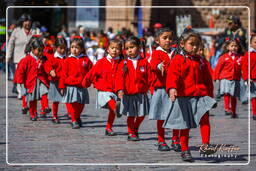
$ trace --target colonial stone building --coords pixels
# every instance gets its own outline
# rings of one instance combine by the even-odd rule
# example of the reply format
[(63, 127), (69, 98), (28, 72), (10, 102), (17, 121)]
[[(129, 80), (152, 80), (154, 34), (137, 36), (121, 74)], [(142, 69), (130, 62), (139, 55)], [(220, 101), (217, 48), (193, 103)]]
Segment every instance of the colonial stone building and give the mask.
[[(25, 8), (12, 9), (8, 10), (8, 20), (10, 24), (15, 22), (22, 12), (28, 12), (32, 14), (35, 20), (40, 21), (42, 25), (48, 27), (50, 31), (54, 33), (58, 32), (61, 25), (67, 25), (70, 31), (75, 30), (78, 25), (82, 23), (83, 17), (85, 21), (89, 17), (92, 21), (88, 22), (84, 22), (84, 26), (88, 29), (101, 29), (105, 30), (109, 27), (113, 27), (114, 32), (123, 28), (128, 28), (135, 32), (137, 31), (138, 17), (138, 8), (124, 8), (127, 6), (149, 6), (142, 8), (142, 27), (152, 27), (157, 22), (176, 30), (176, 23), (175, 18), (178, 16), (191, 15), (191, 23), (193, 27), (198, 28), (213, 26), (216, 28), (224, 28), (226, 23), (226, 18), (230, 15), (234, 15), (239, 16), (244, 27), (248, 27), (248, 14), (249, 10), (246, 8), (236, 8), (238, 7), (227, 8), (224, 6), (242, 6), (250, 8), (250, 12), (251, 29), (255, 28), (255, 10), (256, 4), (254, 0), (105, 0), (59, 0), (55, 1), (45, 0), (8, 0), (6, 6), (13, 6), (22, 5), (31, 6), (41, 5), (48, 6), (88, 6), (95, 5), (104, 7), (102, 8), (92, 8), (91, 10), (80, 8), (50, 8), (30, 9), (29, 7)], [(163, 8), (167, 6), (187, 6), (183, 8)], [(188, 8), (193, 6), (208, 6), (213, 8)], [(162, 8), (150, 8), (150, 6), (161, 6)], [(223, 8), (214, 8), (214, 6), (223, 6)], [(118, 6), (114, 8), (109, 8), (109, 6)]]

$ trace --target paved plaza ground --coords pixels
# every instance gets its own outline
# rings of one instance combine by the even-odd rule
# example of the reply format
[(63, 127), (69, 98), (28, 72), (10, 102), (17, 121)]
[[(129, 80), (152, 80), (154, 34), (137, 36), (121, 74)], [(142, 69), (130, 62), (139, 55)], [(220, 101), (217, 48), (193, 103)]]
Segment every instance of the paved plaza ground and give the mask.
[[(89, 89), (90, 97), (90, 104), (86, 106), (82, 114), (83, 128), (75, 130), (70, 128), (69, 121), (66, 117), (66, 109), (64, 105), (60, 105), (59, 109), (61, 124), (52, 124), (50, 115), (48, 115), (47, 121), (39, 121), (33, 122), (29, 120), (29, 115), (21, 115), (21, 101), (16, 98), (16, 95), (11, 93), (12, 84), (9, 80), (7, 83), (9, 88), (8, 93), (8, 161), (9, 165), (6, 164), (6, 107), (6, 96), (5, 92), (6, 88), (5, 74), (0, 71), (0, 123), (1, 127), (0, 131), (1, 135), (0, 144), (0, 162), (0, 170), (70, 170), (191, 170), (256, 170), (256, 130), (255, 132), (256, 121), (251, 120), (250, 130), (251, 128), (251, 150), (250, 163), (246, 165), (248, 161), (248, 106), (238, 102), (237, 111), (239, 119), (232, 119), (224, 114), (223, 105), (223, 100), (220, 101), (217, 108), (210, 111), (211, 131), (211, 144), (225, 144), (231, 146), (239, 147), (239, 150), (231, 152), (222, 152), (218, 151), (219, 158), (215, 156), (211, 157), (200, 156), (198, 151), (201, 140), (199, 129), (192, 129), (190, 135), (190, 148), (195, 161), (193, 164), (216, 164), (216, 166), (195, 166), (191, 165), (185, 166), (178, 166), (174, 164), (191, 164), (182, 162), (180, 158), (180, 154), (173, 151), (165, 152), (159, 152), (155, 145), (157, 141), (156, 132), (156, 121), (151, 121), (146, 117), (141, 126), (140, 133), (141, 141), (135, 142), (127, 142), (127, 136), (126, 117), (116, 118), (113, 129), (119, 134), (114, 137), (108, 137), (104, 135), (104, 131), (108, 110), (95, 110), (95, 99), (96, 91), (92, 88)], [(69, 163), (82, 164), (115, 164), (113, 165), (103, 165), (95, 166), (91, 165), (81, 166), (62, 166)], [(171, 130), (168, 130), (166, 135), (168, 144), (170, 143)], [(52, 166), (46, 164), (48, 164), (58, 163), (63, 165)], [(35, 164), (30, 166), (21, 166), (26, 163)], [(126, 163), (142, 165), (117, 165)], [(45, 166), (35, 165), (42, 162)], [(40, 104), (38, 104), (38, 109), (40, 108)]]

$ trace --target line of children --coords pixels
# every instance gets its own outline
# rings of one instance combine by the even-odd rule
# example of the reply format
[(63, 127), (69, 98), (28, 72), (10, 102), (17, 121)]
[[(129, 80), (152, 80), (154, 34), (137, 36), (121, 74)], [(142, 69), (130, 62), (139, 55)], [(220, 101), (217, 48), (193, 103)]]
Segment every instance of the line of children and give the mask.
[(116, 106), (117, 96), (115, 92), (115, 83), (117, 70), (123, 58), (121, 57), (122, 47), (122, 43), (118, 40), (111, 40), (108, 42), (107, 51), (107, 56), (101, 59), (97, 62), (86, 76), (84, 79), (83, 84), (84, 87), (88, 87), (93, 83), (95, 88), (98, 90), (97, 94), (97, 98), (96, 107), (99, 108), (107, 108), (109, 109), (109, 113), (107, 122), (105, 130), (105, 135), (112, 136), (116, 135), (116, 133), (112, 130), (112, 126), (114, 122), (115, 118), (117, 114)]
[[(220, 82), (220, 94), (225, 96), (224, 97), (224, 106), (226, 115), (231, 115), (231, 118), (237, 118), (236, 110), (237, 98), (238, 96), (239, 98), (240, 90), (241, 68), (241, 54), (239, 53), (241, 48), (237, 39), (227, 39), (225, 43), (225, 49), (222, 56), (219, 59), (214, 72), (214, 80), (219, 80)], [(230, 106), (230, 100), (231, 102), (231, 109)]]
[[(53, 123), (59, 123), (58, 116), (58, 106), (59, 102), (65, 103), (67, 108), (68, 113), (71, 117), (71, 124), (73, 129), (79, 129), (82, 125), (81, 114), (85, 104), (89, 104), (89, 96), (87, 88), (92, 84), (98, 90), (97, 99), (97, 103), (98, 107), (109, 109), (108, 119), (105, 130), (105, 135), (110, 136), (117, 135), (112, 129), (116, 114), (127, 115), (128, 141), (139, 141), (139, 128), (145, 117), (149, 113), (149, 119), (157, 120), (158, 146), (158, 151), (169, 151), (170, 149), (165, 141), (165, 128), (173, 128), (172, 147), (175, 151), (182, 151), (181, 156), (184, 161), (193, 161), (188, 145), (189, 131), (192, 128), (196, 128), (200, 123), (200, 128), (203, 145), (209, 145), (210, 139), (210, 135), (209, 110), (217, 103), (213, 98), (213, 87), (211, 75), (208, 64), (201, 56), (197, 55), (202, 40), (199, 34), (192, 31), (183, 33), (181, 37), (178, 49), (170, 49), (173, 36), (171, 29), (163, 28), (156, 32), (155, 40), (158, 46), (153, 53), (150, 63), (140, 55), (143, 44), (138, 38), (133, 36), (125, 40), (124, 47), (127, 59), (122, 59), (121, 55), (122, 49), (122, 45), (120, 41), (116, 40), (111, 40), (107, 47), (107, 56), (101, 59), (94, 65), (85, 54), (84, 44), (83, 40), (79, 35), (73, 38), (70, 48), (71, 54), (65, 58), (67, 44), (63, 38), (58, 38), (55, 43), (56, 51), (54, 55), (47, 55), (48, 61), (42, 56), (43, 43), (38, 39), (33, 39), (28, 45), (28, 55), (22, 60), (18, 70), (17, 83), (24, 85), (28, 93), (29, 108), (31, 120), (36, 120), (36, 101), (40, 99), (45, 92), (49, 83), (47, 85), (48, 75), (50, 81), (49, 100), (53, 101)], [(233, 47), (236, 42), (232, 41), (227, 46), (232, 60), (237, 59), (231, 55), (236, 56), (236, 48)], [(221, 61), (215, 72), (215, 79), (226, 79), (220, 75), (222, 68)], [(150, 86), (154, 88), (153, 96), (150, 105), (147, 93)], [(117, 101), (119, 97), (121, 101), (120, 111), (117, 111)], [(230, 60), (223, 56), (225, 62)], [(235, 115), (235, 109), (232, 114)]]
[[(256, 34), (252, 34), (250, 39), (250, 43), (249, 54), (248, 51), (242, 59), (242, 75), (243, 79), (248, 83), (246, 84), (250, 84), (250, 95), (252, 107), (252, 112), (253, 120), (256, 120)], [(250, 76), (249, 74), (248, 69), (249, 62), (247, 61), (250, 61)], [(249, 60), (248, 58), (249, 56)]]

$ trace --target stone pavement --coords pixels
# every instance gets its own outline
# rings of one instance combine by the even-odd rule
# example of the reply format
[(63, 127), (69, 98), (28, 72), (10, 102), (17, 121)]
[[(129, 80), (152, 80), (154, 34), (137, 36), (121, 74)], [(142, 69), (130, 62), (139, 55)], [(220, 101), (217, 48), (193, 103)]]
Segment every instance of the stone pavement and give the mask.
[[(158, 152), (155, 145), (157, 141), (156, 134), (156, 122), (145, 119), (141, 126), (140, 133), (141, 141), (137, 142), (128, 142), (127, 138), (126, 117), (117, 118), (114, 124), (114, 129), (119, 135), (111, 138), (104, 135), (104, 129), (106, 122), (107, 110), (95, 110), (95, 89), (90, 88), (90, 104), (86, 106), (83, 112), (82, 118), (84, 126), (80, 129), (74, 130), (70, 128), (69, 121), (65, 116), (66, 112), (64, 105), (60, 105), (59, 109), (61, 124), (57, 125), (53, 124), (50, 120), (50, 115), (47, 121), (38, 121), (34, 122), (30, 121), (28, 115), (22, 115), (20, 111), (21, 108), (20, 101), (11, 93), (12, 83), (8, 82), (9, 89), (8, 96), (8, 161), (9, 165), (6, 164), (5, 154), (6, 140), (5, 136), (6, 108), (5, 104), (6, 100), (5, 89), (6, 82), (4, 73), (0, 72), (0, 104), (1, 117), (0, 121), (1, 129), (0, 149), (1, 153), (0, 160), (0, 170), (100, 170), (224, 170), (255, 170), (256, 166), (255, 132), (256, 121), (251, 120), (251, 161), (247, 166), (248, 160), (248, 106), (238, 102), (237, 112), (239, 115), (239, 119), (231, 119), (223, 113), (223, 101), (218, 103), (218, 107), (210, 112), (211, 130), (211, 144), (225, 144), (237, 146), (241, 150), (230, 153), (226, 152), (218, 152), (221, 158), (215, 157), (203, 157), (199, 155), (198, 149), (201, 139), (199, 129), (192, 129), (190, 135), (190, 148), (195, 161), (193, 164), (216, 164), (216, 166), (195, 166), (191, 165), (185, 166), (177, 166), (177, 163), (182, 164), (191, 164), (182, 162), (180, 158), (180, 154), (173, 151), (167, 152)], [(170, 140), (171, 130), (168, 130), (166, 135), (168, 144), (170, 144)], [(78, 164), (92, 164), (83, 166), (69, 166), (73, 163)], [(46, 164), (58, 163), (61, 165), (50, 166)], [(93, 164), (114, 164), (112, 165), (103, 165), (95, 166)], [(224, 154), (233, 154), (233, 156), (224, 156)], [(37, 163), (42, 163), (47, 166), (41, 166)], [(41, 106), (38, 102), (38, 110)], [(34, 164), (30, 166), (22, 164)], [(221, 166), (226, 164), (231, 166)], [(128, 165), (119, 165), (116, 163)], [(242, 164), (240, 165), (232, 165), (233, 164)]]

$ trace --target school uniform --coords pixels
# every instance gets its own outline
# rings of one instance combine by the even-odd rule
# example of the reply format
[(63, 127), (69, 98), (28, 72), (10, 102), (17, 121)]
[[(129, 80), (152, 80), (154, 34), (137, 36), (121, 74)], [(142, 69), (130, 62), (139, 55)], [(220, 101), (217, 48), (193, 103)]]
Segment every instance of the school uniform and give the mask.
[(36, 108), (35, 110), (36, 101), (41, 99), (43, 95), (47, 94), (48, 92), (49, 82), (47, 78), (47, 75), (45, 71), (45, 62), (46, 58), (44, 56), (40, 59), (38, 59), (33, 53), (29, 53), (20, 63), (20, 66), (17, 71), (17, 80), (16, 80), (18, 84), (23, 84), (26, 90), (27, 96), (27, 101), (29, 102), (33, 102), (33, 113), (31, 117), (34, 118), (36, 117)]
[(92, 82), (94, 86), (94, 88), (98, 89), (96, 103), (96, 107), (97, 109), (102, 108), (108, 108), (107, 104), (109, 100), (114, 99), (115, 101), (117, 100), (117, 96), (115, 93), (115, 87), (116, 73), (119, 65), (122, 60), (120, 57), (113, 58), (109, 55), (106, 56), (99, 60), (96, 64), (85, 77), (83, 82), (83, 86), (88, 87)]
[(71, 54), (64, 61), (62, 68), (62, 74), (60, 78), (59, 87), (59, 88), (63, 89), (65, 88), (66, 89), (63, 97), (63, 103), (71, 103), (76, 102), (82, 104), (89, 104), (89, 96), (88, 91), (87, 89), (82, 87), (82, 82), (83, 78), (89, 71), (92, 67), (93, 65), (89, 58), (82, 54), (78, 56), (75, 56)]
[[(93, 65), (89, 58), (83, 54), (78, 55), (80, 56), (75, 56), (71, 54), (64, 61), (62, 68), (62, 72), (59, 83), (59, 88), (64, 89), (65, 89), (65, 91), (62, 102), (66, 104), (68, 112), (71, 117), (72, 123), (72, 128), (79, 128), (81, 125), (81, 121), (80, 116), (83, 110), (84, 106), (84, 104), (89, 104), (89, 94), (87, 89), (82, 87), (82, 83), (83, 79), (88, 72), (89, 72)], [(77, 124), (79, 124), (79, 127), (77, 127)]]
[[(233, 114), (231, 115), (233, 118), (237, 117), (236, 112), (236, 105), (237, 101), (236, 97), (240, 97), (240, 89), (241, 69), (241, 56), (237, 54), (232, 54), (229, 52), (230, 53), (226, 53), (220, 57), (216, 66), (214, 76), (214, 80), (220, 80), (220, 94), (225, 96), (224, 97), (224, 104), (225, 112), (228, 116), (228, 114)], [(231, 109), (230, 106), (230, 99), (231, 101)]]
[[(57, 52), (56, 51), (53, 55), (49, 54), (47, 56), (48, 59), (46, 63), (46, 71), (48, 75), (48, 79), (50, 80), (50, 85), (49, 89), (48, 98), (50, 101), (57, 102), (62, 102), (62, 96), (60, 92), (59, 85), (59, 81), (62, 71), (62, 65), (64, 61), (65, 57), (65, 55), (61, 55)], [(54, 70), (56, 75), (57, 76), (53, 77), (50, 75), (50, 73), (53, 69)]]
[(241, 77), (241, 60), (240, 55), (236, 54), (238, 55), (227, 53), (226, 53), (220, 57), (216, 66), (214, 73), (214, 80), (220, 80), (220, 93), (221, 95), (226, 94), (230, 94), (231, 96), (238, 97), (240, 96), (240, 82), (239, 84)]
[[(116, 92), (122, 90), (124, 93), (123, 99), (121, 100), (120, 113), (127, 116), (132, 116), (134, 117), (139, 116), (143, 116), (148, 115), (149, 109), (149, 101), (147, 96), (147, 92), (149, 89), (150, 67), (146, 58), (142, 59), (139, 55), (135, 58), (129, 58), (126, 60), (122, 61), (119, 67), (116, 79)], [(123, 71), (124, 65), (126, 65), (127, 69), (127, 71)]]
[[(242, 59), (242, 78), (246, 81), (250, 83), (250, 97), (252, 101), (252, 110), (253, 116), (256, 116), (256, 50), (250, 47), (249, 52), (250, 50), (250, 57), (248, 51)], [(249, 76), (248, 69), (248, 63), (249, 57), (250, 59), (250, 74)]]
[(170, 64), (169, 69), (167, 75), (166, 86), (166, 90), (168, 93), (170, 89), (177, 89), (177, 97), (173, 104), (170, 100), (168, 107), (170, 112), (168, 114), (164, 124), (164, 128), (181, 129), (187, 129), (194, 128), (198, 127), (201, 119), (216, 103), (216, 102), (213, 98), (208, 95), (213, 95), (213, 85), (210, 72), (207, 65), (202, 57), (198, 56), (185, 55), (185, 56), (179, 54), (175, 55)]
[[(165, 120), (168, 112), (168, 108), (167, 107), (169, 102), (169, 98), (167, 93), (166, 92), (165, 88), (166, 82), (167, 69), (170, 63), (172, 56), (174, 52), (174, 48), (170, 53), (167, 52), (159, 46), (153, 51), (152, 56), (151, 63), (150, 61), (152, 76), (151, 74), (152, 81), (151, 85), (154, 91), (153, 90), (153, 95), (151, 100), (149, 114), (149, 119), (156, 120)], [(160, 66), (163, 61), (164, 65), (164, 70), (163, 75), (161, 70), (161, 66)]]

